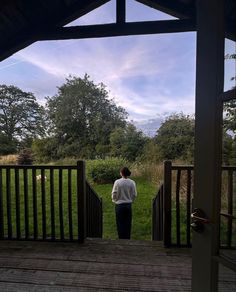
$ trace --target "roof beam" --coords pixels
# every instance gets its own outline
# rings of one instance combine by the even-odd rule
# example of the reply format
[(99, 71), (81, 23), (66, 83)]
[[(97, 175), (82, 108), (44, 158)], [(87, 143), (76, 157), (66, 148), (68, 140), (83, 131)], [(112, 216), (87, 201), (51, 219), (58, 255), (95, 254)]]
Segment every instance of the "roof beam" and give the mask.
[[(186, 2), (177, 1), (169, 0), (135, 0), (135, 1), (143, 4), (155, 9), (173, 16), (177, 18), (185, 19), (188, 18), (194, 19), (196, 18), (195, 7), (195, 1), (189, 1), (190, 4), (186, 4)], [(225, 37), (233, 41), (236, 41), (236, 23), (228, 20), (225, 25), (226, 26), (225, 33)]]
[(171, 0), (134, 0), (155, 9), (159, 10), (163, 12), (178, 18), (195, 18), (195, 8), (193, 4), (188, 4)]
[(119, 23), (124, 23), (126, 20), (126, 0), (116, 0), (116, 22)]
[[(57, 16), (54, 16), (55, 24), (53, 21), (53, 15), (51, 19), (51, 23), (47, 23), (41, 24), (41, 29), (43, 25), (45, 29), (50, 27), (54, 24), (55, 25), (62, 26), (84, 15), (101, 6), (110, 1), (111, 0), (85, 0), (83, 1), (77, 1), (66, 9), (65, 13), (61, 17)], [(18, 34), (18, 36), (11, 38), (8, 42), (1, 44), (0, 51), (0, 61), (1, 61), (9, 57), (16, 52), (30, 45), (37, 40), (34, 35), (38, 33), (34, 30), (37, 29), (35, 24), (30, 24), (28, 30), (23, 33)], [(4, 0), (3, 4), (9, 5), (17, 0)], [(33, 12), (35, 7), (34, 3), (29, 2), (31, 3), (30, 9), (31, 8)], [(25, 4), (24, 0), (22, 3)]]
[[(91, 0), (85, 0), (81, 5), (81, 1), (77, 1), (77, 3), (72, 5), (66, 10), (66, 15), (68, 15), (64, 17), (63, 21), (57, 24), (60, 25), (65, 25), (70, 22), (86, 14), (111, 1), (112, 0), (95, 0), (97, 1)], [(85, 2), (86, 4), (83, 3)]]
[(170, 20), (154, 21), (126, 23), (117, 23), (97, 25), (79, 26), (66, 27), (62, 27), (51, 30), (46, 31), (36, 36), (37, 40), (52, 40), (75, 39), (94, 38), (136, 35), (154, 34), (171, 33), (186, 32), (195, 30), (195, 24), (190, 20)]
[(236, 89), (231, 89), (233, 90), (229, 90), (225, 92), (221, 95), (221, 98), (223, 102), (226, 102), (236, 99)]
[(236, 24), (234, 20), (234, 22), (230, 21), (226, 21), (228, 22), (225, 25), (225, 37), (235, 42), (236, 42)]

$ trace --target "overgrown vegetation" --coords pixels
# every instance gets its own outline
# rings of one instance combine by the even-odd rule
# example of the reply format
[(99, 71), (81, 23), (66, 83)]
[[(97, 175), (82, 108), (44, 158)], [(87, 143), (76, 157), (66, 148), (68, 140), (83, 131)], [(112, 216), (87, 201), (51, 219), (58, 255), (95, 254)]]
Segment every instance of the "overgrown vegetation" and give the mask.
[[(151, 201), (163, 179), (163, 159), (175, 160), (175, 162), (193, 164), (194, 148), (194, 117), (179, 113), (172, 114), (164, 120), (154, 137), (147, 137), (127, 120), (128, 116), (126, 110), (116, 104), (114, 99), (110, 98), (109, 92), (103, 83), (95, 84), (86, 73), (83, 78), (71, 76), (59, 87), (56, 95), (46, 98), (46, 106), (41, 106), (33, 94), (22, 90), (14, 86), (0, 85), (0, 156), (0, 164), (21, 164), (44, 163), (75, 165), (78, 159), (87, 159), (87, 177), (103, 200), (104, 228), (104, 238), (116, 238), (114, 207), (111, 201), (111, 190), (113, 181), (120, 177), (119, 170), (125, 165), (131, 167), (132, 174), (137, 184), (138, 198), (133, 207), (134, 216), (132, 238), (137, 239), (150, 239), (151, 233)], [(223, 144), (222, 151), (223, 163), (228, 165), (236, 164), (236, 100), (224, 104)], [(186, 222), (186, 218), (182, 220), (181, 233), (183, 237)], [(50, 213), (50, 198), (46, 197), (47, 213)], [(71, 204), (76, 207), (76, 190)], [(50, 190), (49, 182), (45, 181), (46, 193)], [(226, 198), (222, 199), (222, 209), (226, 208)], [(63, 177), (63, 187), (66, 188), (67, 178)], [(12, 203), (15, 207), (14, 188), (12, 194)], [(69, 218), (66, 210), (63, 216), (65, 221)], [(185, 212), (186, 205), (184, 201), (181, 212)], [(33, 213), (31, 209), (29, 215), (32, 223)], [(175, 213), (175, 202), (173, 201), (173, 216)], [(223, 188), (228, 184), (223, 179)], [(55, 227), (59, 233), (59, 222)], [(24, 198), (20, 203), (23, 209)], [(12, 213), (13, 220), (15, 220), (15, 212)], [(30, 198), (30, 206), (32, 206), (32, 198)], [(59, 177), (55, 172), (56, 181)], [(40, 207), (40, 197), (37, 203)], [(22, 213), (22, 227), (24, 218)], [(29, 179), (29, 185), (33, 181)], [(175, 234), (175, 228), (171, 231)], [(24, 185), (20, 183), (20, 188)]]
[[(37, 163), (46, 163), (67, 159), (105, 159), (113, 157), (126, 160), (131, 163), (158, 164), (166, 159), (179, 160), (189, 163), (193, 163), (194, 140), (194, 117), (188, 116), (181, 113), (172, 114), (164, 120), (154, 137), (147, 137), (131, 123), (127, 121), (128, 115), (124, 108), (117, 105), (114, 100), (110, 98), (109, 93), (104, 84), (95, 84), (86, 73), (83, 78), (71, 76), (59, 87), (56, 95), (46, 98), (46, 103), (44, 107), (38, 104), (35, 96), (31, 93), (24, 92), (15, 86), (0, 85), (0, 155), (15, 154), (25, 148), (31, 148)], [(236, 119), (235, 102), (225, 103), (225, 114), (223, 152), (223, 164), (236, 164), (236, 132), (235, 123)]]
[(94, 183), (104, 184), (105, 183), (113, 183), (116, 179), (120, 178), (119, 170), (124, 166), (128, 166), (128, 162), (123, 159), (113, 158), (108, 159), (98, 160), (93, 160), (88, 163), (87, 173), (88, 175)]
[(22, 165), (32, 165), (34, 160), (33, 155), (31, 149), (30, 149), (24, 148), (26, 149), (22, 149), (19, 153), (19, 154), (17, 158), (17, 164)]

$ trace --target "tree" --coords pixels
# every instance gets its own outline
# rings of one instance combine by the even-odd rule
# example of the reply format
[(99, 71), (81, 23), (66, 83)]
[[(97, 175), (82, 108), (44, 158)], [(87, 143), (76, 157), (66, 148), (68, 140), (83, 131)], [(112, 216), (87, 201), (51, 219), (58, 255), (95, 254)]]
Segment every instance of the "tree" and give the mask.
[(144, 136), (142, 132), (137, 130), (135, 126), (132, 124), (127, 124), (127, 126), (122, 128), (120, 127), (117, 128), (111, 133), (110, 138), (111, 154), (112, 156), (121, 157), (129, 161), (134, 161), (137, 157), (141, 155), (143, 151), (143, 148), (147, 139)]
[(229, 134), (225, 131), (223, 131), (223, 139), (222, 156), (222, 161), (224, 165), (235, 165), (236, 163), (236, 137)]
[(14, 86), (0, 85), (0, 131), (2, 135), (4, 135), (7, 140), (9, 145), (16, 145), (16, 141), (21, 143), (22, 142), (28, 140), (33, 137), (42, 136), (44, 133), (44, 124), (43, 122), (44, 108), (37, 103), (35, 96), (31, 93), (25, 92), (18, 88)]
[(177, 159), (183, 159), (192, 162), (193, 158), (194, 138), (194, 119), (181, 113), (182, 114), (174, 114), (170, 116), (163, 122), (161, 126), (158, 130), (155, 138), (160, 154), (161, 159), (168, 159), (172, 160)]
[(96, 146), (98, 145), (107, 146), (110, 142), (109, 140), (110, 134), (115, 127), (124, 127), (126, 124), (126, 120), (127, 114), (125, 110), (115, 104), (114, 100), (110, 99), (108, 93), (104, 84), (100, 84), (96, 85), (89, 77), (86, 73), (83, 78), (75, 77), (70, 76), (62, 86), (58, 88), (58, 92), (55, 96), (47, 98), (47, 110), (49, 119), (51, 122), (51, 132), (57, 140), (61, 148), (61, 156), (77, 156), (89, 158), (94, 158), (96, 155)]
[[(164, 121), (159, 129), (155, 138), (156, 148), (154, 148), (154, 145), (150, 144), (152, 151), (156, 151), (156, 159), (164, 160), (167, 159), (173, 160), (178, 159), (193, 163), (194, 139), (194, 129), (195, 123), (194, 119), (184, 115), (182, 114), (175, 114), (170, 116)], [(222, 159), (223, 164), (229, 164), (233, 162), (235, 157), (234, 152), (234, 140), (236, 140), (223, 129)], [(146, 149), (143, 153), (147, 156)], [(152, 161), (155, 159), (153, 157)]]
[(224, 106), (225, 117), (224, 118), (224, 129), (227, 131), (232, 131), (236, 136), (236, 99), (230, 101), (225, 103)]
[(140, 161), (143, 162), (147, 162), (157, 164), (159, 164), (163, 158), (160, 153), (158, 145), (156, 143), (155, 138), (148, 138), (144, 146), (142, 155), (139, 158)]
[(32, 144), (32, 150), (34, 154), (37, 159), (37, 161), (42, 162), (47, 161), (51, 161), (59, 159), (58, 152), (58, 141), (53, 137), (45, 137), (47, 138), (39, 139), (34, 139), (33, 143)]
[(10, 154), (15, 153), (17, 144), (17, 141), (15, 140), (9, 141), (8, 137), (6, 137), (8, 136), (2, 133), (0, 133), (0, 155), (6, 155)]

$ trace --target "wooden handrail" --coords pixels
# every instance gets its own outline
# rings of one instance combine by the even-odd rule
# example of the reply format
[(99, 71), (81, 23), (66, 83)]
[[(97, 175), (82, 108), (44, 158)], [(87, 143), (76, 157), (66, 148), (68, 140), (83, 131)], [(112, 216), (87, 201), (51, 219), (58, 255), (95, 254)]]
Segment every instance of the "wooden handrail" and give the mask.
[(83, 242), (86, 236), (93, 237), (102, 237), (102, 202), (96, 193), (86, 181), (85, 176), (85, 162), (81, 161), (76, 165), (72, 166), (36, 165), (0, 165), (0, 239), (36, 240), (51, 241), (78, 241)]

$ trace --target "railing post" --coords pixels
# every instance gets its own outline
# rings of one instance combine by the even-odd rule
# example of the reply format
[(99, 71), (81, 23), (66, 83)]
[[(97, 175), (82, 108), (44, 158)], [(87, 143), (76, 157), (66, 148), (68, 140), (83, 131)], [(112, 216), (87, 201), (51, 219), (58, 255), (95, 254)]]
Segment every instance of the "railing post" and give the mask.
[(172, 171), (172, 162), (170, 161), (165, 161), (164, 164), (164, 246), (166, 247), (170, 247), (171, 245), (171, 191)]
[(78, 221), (78, 239), (80, 243), (83, 243), (85, 239), (86, 235), (86, 187), (85, 168), (85, 161), (78, 161), (77, 164), (77, 201)]

